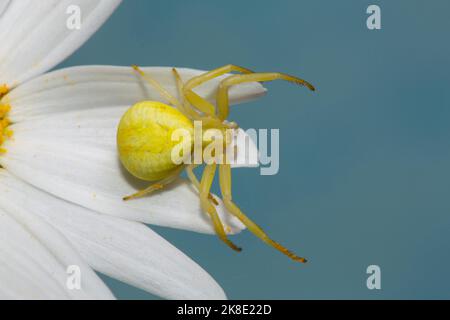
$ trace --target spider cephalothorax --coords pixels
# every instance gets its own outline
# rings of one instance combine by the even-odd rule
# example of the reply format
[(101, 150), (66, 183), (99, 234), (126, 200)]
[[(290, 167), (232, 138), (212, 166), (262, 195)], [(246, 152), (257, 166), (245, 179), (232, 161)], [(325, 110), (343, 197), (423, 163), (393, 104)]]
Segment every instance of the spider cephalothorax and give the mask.
[[(226, 121), (229, 111), (228, 88), (232, 86), (247, 82), (260, 82), (276, 80), (284, 80), (308, 87), (311, 90), (315, 90), (313, 86), (304, 80), (288, 75), (280, 73), (254, 73), (247, 69), (233, 65), (227, 65), (192, 78), (184, 84), (175, 68), (173, 71), (181, 100), (176, 99), (151, 77), (136, 66), (132, 67), (163, 96), (172, 106), (157, 101), (144, 101), (136, 103), (122, 117), (118, 128), (117, 141), (120, 159), (125, 168), (137, 178), (155, 182), (147, 188), (123, 199), (128, 200), (145, 195), (162, 188), (177, 178), (180, 173), (185, 169), (189, 178), (198, 191), (202, 208), (210, 217), (217, 234), (228, 246), (237, 251), (242, 250), (227, 238), (225, 230), (215, 208), (217, 202), (210, 193), (211, 186), (214, 179), (217, 167), (219, 172), (219, 182), (223, 201), (229, 213), (237, 217), (252, 232), (268, 244), (274, 247), (296, 261), (307, 262), (304, 258), (297, 256), (267, 236), (265, 232), (242, 212), (232, 200), (231, 189), (231, 167), (227, 161), (207, 161), (200, 182), (192, 170), (200, 164), (190, 162), (181, 164), (173, 160), (173, 148), (179, 143), (173, 139), (174, 131), (182, 129), (192, 138), (184, 141), (184, 150), (192, 150), (197, 144), (201, 148), (205, 148), (205, 140), (204, 136), (197, 137), (194, 131), (194, 122), (199, 121), (203, 129), (213, 129), (223, 134), (222, 146), (225, 151), (230, 143), (229, 130), (237, 128), (235, 123)], [(215, 106), (195, 93), (192, 89), (209, 80), (233, 71), (242, 73), (228, 76), (220, 82), (217, 93)], [(196, 143), (200, 139), (202, 143)]]

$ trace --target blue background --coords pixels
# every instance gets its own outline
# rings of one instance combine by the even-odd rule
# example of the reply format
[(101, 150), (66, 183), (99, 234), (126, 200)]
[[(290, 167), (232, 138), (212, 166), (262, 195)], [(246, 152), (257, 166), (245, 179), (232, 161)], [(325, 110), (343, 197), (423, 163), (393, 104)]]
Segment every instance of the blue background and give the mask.
[[(245, 249), (241, 254), (234, 253), (213, 236), (155, 227), (154, 229), (194, 259), (214, 276), (232, 299), (249, 298), (279, 299), (332, 298), (450, 298), (450, 147), (450, 80), (449, 1), (249, 1), (227, 0), (153, 1), (129, 0), (124, 2), (99, 32), (61, 66), (92, 64), (174, 66), (209, 69), (229, 63), (245, 66), (258, 71), (282, 71), (303, 77), (317, 86), (316, 94), (282, 82), (266, 84), (270, 92), (263, 99), (233, 108), (231, 117), (244, 128), (280, 128), (280, 172), (274, 176), (260, 176), (258, 168), (234, 170), (234, 195), (236, 202), (274, 238), (311, 261), (306, 265), (294, 263), (247, 232), (234, 236), (233, 240)], [(105, 277), (118, 298), (156, 298), (146, 293)], [(366, 28), (366, 9), (369, 4), (379, 4), (382, 11), (382, 30), (371, 31)], [(382, 274), (382, 290), (368, 290), (366, 286), (366, 267), (372, 264), (380, 265)]]

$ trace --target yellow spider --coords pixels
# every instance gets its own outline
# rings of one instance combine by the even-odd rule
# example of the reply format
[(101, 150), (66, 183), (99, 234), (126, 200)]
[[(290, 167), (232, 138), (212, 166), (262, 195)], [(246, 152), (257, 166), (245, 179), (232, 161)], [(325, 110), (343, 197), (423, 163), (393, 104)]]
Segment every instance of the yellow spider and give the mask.
[[(156, 81), (138, 67), (132, 67), (173, 106), (153, 101), (141, 101), (130, 107), (122, 117), (117, 131), (117, 142), (120, 159), (123, 165), (131, 174), (140, 179), (155, 182), (148, 187), (123, 199), (128, 200), (145, 195), (162, 188), (176, 179), (185, 168), (189, 178), (198, 191), (202, 208), (211, 218), (215, 231), (221, 240), (236, 251), (242, 250), (228, 239), (215, 207), (217, 203), (210, 193), (210, 189), (218, 166), (219, 170), (219, 181), (223, 202), (229, 213), (236, 217), (253, 233), (269, 245), (275, 248), (294, 260), (301, 262), (306, 262), (305, 258), (299, 257), (268, 237), (266, 233), (240, 210), (232, 200), (231, 185), (231, 171), (230, 164), (224, 163), (218, 163), (206, 164), (200, 182), (192, 170), (199, 164), (175, 164), (171, 157), (172, 149), (177, 142), (173, 141), (172, 136), (173, 131), (181, 128), (187, 130), (192, 136), (189, 148), (193, 148), (196, 139), (201, 139), (201, 147), (205, 145), (204, 137), (194, 137), (194, 126), (193, 121), (200, 121), (204, 129), (216, 129), (224, 132), (228, 129), (238, 127), (235, 123), (226, 121), (229, 111), (228, 90), (230, 86), (236, 85), (247, 82), (262, 82), (276, 80), (284, 80), (305, 86), (311, 90), (315, 90), (313, 86), (304, 80), (288, 75), (280, 73), (254, 73), (250, 70), (233, 65), (227, 65), (192, 78), (184, 84), (176, 69), (173, 69), (181, 101), (177, 100)], [(243, 73), (231, 75), (221, 81), (217, 93), (215, 106), (195, 93), (192, 89), (209, 80), (233, 71)], [(223, 144), (224, 150), (228, 145), (231, 139), (225, 138)]]

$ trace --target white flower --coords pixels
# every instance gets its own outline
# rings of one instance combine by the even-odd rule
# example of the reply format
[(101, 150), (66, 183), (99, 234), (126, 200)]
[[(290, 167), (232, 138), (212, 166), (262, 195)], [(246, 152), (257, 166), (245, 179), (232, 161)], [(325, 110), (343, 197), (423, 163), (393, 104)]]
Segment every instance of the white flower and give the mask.
[[(0, 155), (0, 216), (0, 298), (107, 299), (115, 298), (91, 268), (162, 297), (174, 299), (215, 299), (226, 298), (224, 292), (211, 276), (189, 258), (141, 222), (213, 234), (210, 222), (201, 211), (198, 197), (193, 189), (184, 179), (160, 193), (125, 203), (122, 197), (135, 191), (138, 183), (121, 169), (116, 151), (115, 139), (117, 123), (125, 110), (135, 102), (146, 99), (159, 100), (159, 96), (150, 88), (128, 67), (90, 66), (68, 68), (41, 75), (60, 62), (74, 51), (94, 33), (119, 4), (120, 0), (24, 0), (10, 1), (0, 0), (0, 88), (5, 84), (10, 91), (0, 99), (0, 106), (11, 123), (5, 130), (5, 134), (12, 130), (12, 137), (6, 138), (2, 146), (7, 151)], [(258, 84), (247, 84), (231, 90), (231, 101), (237, 102), (259, 96), (266, 90)], [(175, 83), (170, 68), (144, 68), (175, 95)], [(66, 27), (66, 8), (71, 5), (79, 5), (82, 13), (81, 30), (71, 30)], [(67, 285), (67, 266), (77, 265), (81, 271), (81, 290), (69, 289)], [(219, 206), (223, 219), (232, 227), (231, 233), (243, 230), (242, 224), (224, 214), (224, 209)], [(197, 90), (202, 95), (211, 97), (218, 83), (216, 79)], [(185, 80), (202, 71), (178, 69)]]

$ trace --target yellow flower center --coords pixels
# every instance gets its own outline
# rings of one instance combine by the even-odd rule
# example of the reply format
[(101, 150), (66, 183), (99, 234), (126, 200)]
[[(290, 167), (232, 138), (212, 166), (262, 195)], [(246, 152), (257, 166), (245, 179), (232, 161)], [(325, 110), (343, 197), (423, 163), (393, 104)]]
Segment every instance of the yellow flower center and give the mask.
[(11, 137), (13, 133), (11, 129), (9, 127), (10, 123), (11, 123), (8, 117), (8, 114), (11, 108), (9, 104), (5, 104), (2, 100), (3, 97), (7, 94), (9, 90), (7, 86), (3, 84), (4, 85), (0, 85), (0, 154), (6, 152), (6, 149), (2, 147), (3, 144), (6, 139)]

